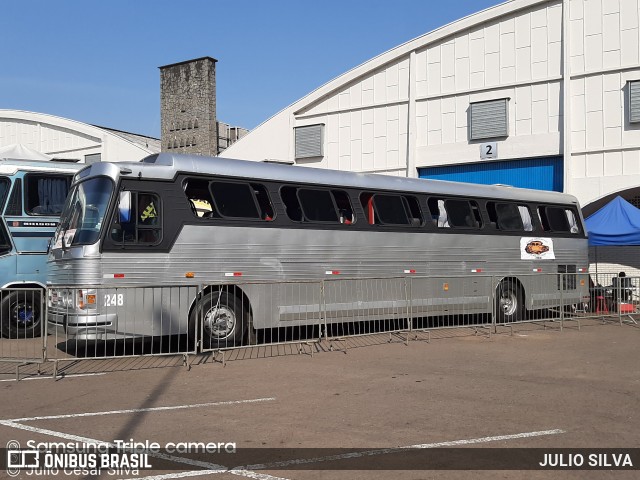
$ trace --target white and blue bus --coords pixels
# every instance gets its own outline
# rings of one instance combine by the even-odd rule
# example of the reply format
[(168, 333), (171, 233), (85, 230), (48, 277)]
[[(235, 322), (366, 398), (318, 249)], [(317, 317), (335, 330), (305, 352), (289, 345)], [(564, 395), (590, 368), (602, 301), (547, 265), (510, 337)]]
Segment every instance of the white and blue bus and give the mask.
[(49, 242), (56, 228), (73, 176), (81, 167), (69, 163), (36, 161), (0, 160), (0, 288), (0, 332), (4, 338), (28, 338), (41, 335), (43, 322), (42, 294), (46, 280), (46, 258)]

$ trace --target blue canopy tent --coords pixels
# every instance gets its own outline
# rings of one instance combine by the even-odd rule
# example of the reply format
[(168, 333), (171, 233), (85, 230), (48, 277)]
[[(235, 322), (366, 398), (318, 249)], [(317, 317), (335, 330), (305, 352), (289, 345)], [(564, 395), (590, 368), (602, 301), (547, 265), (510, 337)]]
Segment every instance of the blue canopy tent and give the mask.
[[(589, 245), (594, 247), (596, 272), (596, 280), (599, 276), (598, 267), (598, 246), (640, 246), (640, 210), (632, 205), (621, 197), (617, 197), (584, 220), (589, 236)], [(607, 291), (615, 298), (614, 294), (618, 277), (611, 279), (613, 284), (609, 287), (602, 287), (598, 284), (591, 289), (592, 293), (599, 291), (606, 297)], [(624, 291), (633, 292), (634, 288), (630, 285)], [(622, 280), (621, 286), (627, 285), (630, 280)], [(620, 273), (620, 277), (624, 277), (624, 273)]]
[(589, 246), (607, 245), (609, 246), (616, 245), (640, 245), (640, 210), (632, 205), (621, 197), (617, 197), (590, 216), (585, 219), (586, 226), (589, 236)]

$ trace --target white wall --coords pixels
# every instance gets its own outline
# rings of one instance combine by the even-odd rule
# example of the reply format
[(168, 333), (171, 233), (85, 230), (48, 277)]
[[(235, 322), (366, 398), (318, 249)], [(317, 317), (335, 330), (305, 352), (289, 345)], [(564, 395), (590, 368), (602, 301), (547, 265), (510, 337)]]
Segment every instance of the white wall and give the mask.
[[(509, 137), (498, 141), (498, 160), (567, 154), (565, 160), (565, 191), (575, 194), (583, 205), (607, 194), (640, 184), (640, 126), (628, 124), (625, 91), (628, 80), (640, 80), (640, 0), (513, 0), (461, 20), (399, 46), (347, 72), (283, 110), (224, 152), (224, 156), (254, 160), (267, 158), (294, 161), (294, 127), (320, 123), (325, 124), (324, 157), (299, 164), (341, 169), (414, 176), (421, 167), (481, 161), (478, 143), (468, 141), (468, 111), (470, 102), (509, 97)], [(563, 9), (568, 7), (566, 33), (563, 24)], [(569, 58), (567, 80), (562, 56)], [(564, 88), (568, 90), (565, 119)]]
[(416, 167), (480, 161), (478, 143), (468, 142), (468, 111), (470, 103), (501, 98), (509, 98), (509, 137), (499, 141), (498, 151), (499, 159), (526, 158), (536, 156), (561, 154), (560, 132), (562, 131), (561, 65), (562, 4), (558, 1), (541, 4), (482, 24), (420, 50), (416, 55)]
[(570, 16), (571, 116), (570, 137), (572, 154), (567, 166), (570, 170), (571, 182), (567, 187), (584, 204), (613, 192), (640, 185), (640, 124), (629, 125), (626, 90), (628, 80), (640, 80), (639, 30), (640, 4), (639, 0), (570, 0)]

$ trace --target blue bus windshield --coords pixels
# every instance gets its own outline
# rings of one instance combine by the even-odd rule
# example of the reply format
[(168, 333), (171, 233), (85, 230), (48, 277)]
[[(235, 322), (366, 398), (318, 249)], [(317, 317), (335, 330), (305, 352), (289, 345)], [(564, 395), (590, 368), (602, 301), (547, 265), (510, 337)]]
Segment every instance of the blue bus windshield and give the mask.
[(90, 179), (73, 187), (69, 194), (67, 201), (61, 216), (60, 224), (55, 236), (54, 248), (65, 247), (76, 245), (86, 245), (95, 243), (99, 238), (101, 228), (104, 222), (104, 218), (113, 189), (113, 182), (104, 176)]
[(0, 214), (2, 213), (4, 209), (4, 205), (7, 194), (10, 187), (10, 182), (8, 178), (4, 177), (0, 177)]

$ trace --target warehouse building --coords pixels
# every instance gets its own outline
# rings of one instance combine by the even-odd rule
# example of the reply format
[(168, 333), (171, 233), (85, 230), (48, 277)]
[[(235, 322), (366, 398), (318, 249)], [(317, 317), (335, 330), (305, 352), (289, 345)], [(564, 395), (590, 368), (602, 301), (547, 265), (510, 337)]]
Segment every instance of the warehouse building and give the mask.
[(577, 196), (588, 214), (618, 194), (640, 207), (640, 115), (639, 0), (511, 0), (440, 28), (390, 50), (341, 75), (274, 115), (224, 152), (224, 157), (262, 161), (281, 161), (301, 165), (403, 176), (443, 179), (563, 191)]
[(83, 163), (93, 163), (99, 161), (137, 161), (149, 155), (160, 151), (160, 141), (154, 138), (136, 134), (88, 124), (48, 114), (14, 110), (0, 110), (0, 147), (12, 145), (22, 145), (32, 150), (48, 155), (54, 159)]

